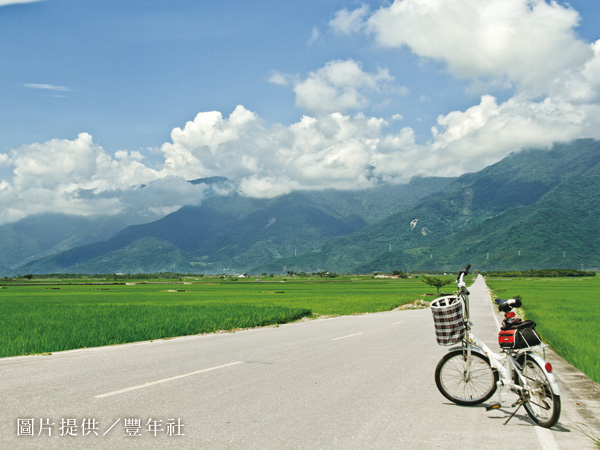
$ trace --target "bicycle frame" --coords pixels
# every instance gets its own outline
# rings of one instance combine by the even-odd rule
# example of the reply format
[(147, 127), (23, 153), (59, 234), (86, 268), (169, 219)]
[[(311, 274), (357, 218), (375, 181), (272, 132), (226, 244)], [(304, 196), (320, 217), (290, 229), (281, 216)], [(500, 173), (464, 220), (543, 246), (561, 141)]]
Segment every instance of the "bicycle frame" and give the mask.
[[(546, 374), (552, 390), (555, 395), (560, 395), (560, 389), (555, 376), (552, 372), (548, 372), (544, 359), (529, 349), (511, 350), (507, 349), (503, 349), (501, 353), (495, 353), (482, 341), (471, 333), (472, 322), (470, 322), (469, 293), (464, 282), (464, 273), (461, 273), (458, 281), (459, 295), (463, 300), (465, 307), (465, 317), (466, 337), (460, 346), (451, 347), (450, 351), (462, 348), (466, 355), (466, 357), (470, 362), (472, 352), (476, 352), (487, 358), (493, 370), (497, 371), (498, 375), (497, 389), (500, 403), (502, 403), (502, 388), (511, 389), (519, 392), (528, 390), (527, 379), (522, 375), (521, 368), (515, 359), (520, 355), (524, 354), (526, 358), (534, 359), (538, 365)], [(467, 370), (465, 376), (468, 381), (470, 376), (470, 369), (471, 365), (467, 363)], [(515, 383), (515, 372), (522, 385)], [(543, 348), (546, 344), (541, 344), (538, 348)]]

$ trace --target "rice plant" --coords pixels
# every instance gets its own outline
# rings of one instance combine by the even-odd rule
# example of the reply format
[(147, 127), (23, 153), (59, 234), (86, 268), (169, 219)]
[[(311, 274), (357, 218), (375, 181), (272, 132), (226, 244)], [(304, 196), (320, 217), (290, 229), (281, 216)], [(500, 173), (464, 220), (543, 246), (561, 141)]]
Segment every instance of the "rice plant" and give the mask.
[(600, 321), (600, 302), (597, 295), (600, 290), (600, 276), (589, 278), (564, 278), (488, 279), (487, 283), (501, 298), (510, 298), (518, 294), (522, 296), (526, 318), (535, 321), (542, 338), (566, 360), (585, 373), (596, 382), (600, 382), (600, 348), (598, 344), (600, 337), (598, 325)]
[(338, 281), (295, 280), (264, 282), (231, 282), (216, 280), (205, 280), (191, 284), (154, 284), (144, 283), (129, 285), (74, 285), (66, 281), (59, 285), (34, 284), (22, 286), (8, 284), (0, 292), (0, 357), (42, 353), (196, 334), (285, 323), (313, 315), (331, 315), (373, 312), (388, 310), (421, 296), (424, 285), (413, 280), (389, 281), (363, 279), (349, 280)]

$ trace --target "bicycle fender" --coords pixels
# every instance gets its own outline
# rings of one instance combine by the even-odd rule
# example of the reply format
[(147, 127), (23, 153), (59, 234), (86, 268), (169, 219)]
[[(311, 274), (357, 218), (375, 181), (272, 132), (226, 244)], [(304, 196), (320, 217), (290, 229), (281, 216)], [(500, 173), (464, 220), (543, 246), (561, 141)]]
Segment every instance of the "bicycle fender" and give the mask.
[(531, 352), (527, 352), (527, 358), (530, 358), (536, 361), (536, 362), (543, 371), (547, 377), (551, 387), (554, 395), (560, 396), (560, 389), (557, 380), (555, 376), (552, 372), (548, 372), (546, 369), (546, 361), (541, 357), (535, 353)]
[[(482, 356), (490, 362), (490, 358), (488, 354), (478, 347), (471, 345), (471, 353), (476, 353)], [(455, 345), (457, 346), (450, 347), (448, 351), (451, 352), (457, 350), (461, 350), (461, 351), (465, 348), (461, 345)], [(493, 370), (496, 370), (492, 364), (490, 364)]]

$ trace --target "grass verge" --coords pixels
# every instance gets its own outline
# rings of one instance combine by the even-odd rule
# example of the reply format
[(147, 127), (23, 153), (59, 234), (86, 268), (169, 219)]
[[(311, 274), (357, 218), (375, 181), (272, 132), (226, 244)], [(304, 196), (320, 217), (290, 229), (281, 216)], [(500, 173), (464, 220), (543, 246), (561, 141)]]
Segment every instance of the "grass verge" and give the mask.
[(600, 289), (600, 276), (590, 278), (515, 278), (511, 279), (489, 278), (485, 281), (498, 297), (509, 298), (519, 294), (523, 299), (523, 307), (527, 319), (535, 321), (539, 332), (544, 340), (567, 361), (584, 372), (593, 380), (600, 383), (600, 346), (598, 345), (600, 334), (598, 325), (600, 321), (600, 300), (598, 296)]

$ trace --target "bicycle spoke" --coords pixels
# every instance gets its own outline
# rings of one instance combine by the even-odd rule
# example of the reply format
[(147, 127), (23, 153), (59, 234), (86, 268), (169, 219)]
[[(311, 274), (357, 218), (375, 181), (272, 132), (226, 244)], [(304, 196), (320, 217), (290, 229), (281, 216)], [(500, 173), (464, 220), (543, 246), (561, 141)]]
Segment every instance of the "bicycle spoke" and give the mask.
[(541, 426), (549, 427), (555, 424), (558, 419), (560, 412), (560, 401), (559, 397), (554, 395), (548, 381), (546, 375), (539, 365), (534, 360), (525, 360), (522, 366), (522, 376), (521, 384), (525, 386), (529, 393), (526, 398), (524, 404), (525, 408), (532, 419)]
[(448, 355), (438, 366), (436, 373), (436, 382), (443, 395), (454, 402), (460, 404), (475, 404), (480, 403), (490, 397), (496, 389), (496, 383), (495, 374), (487, 362), (480, 356), (476, 356), (472, 355), (470, 359), (465, 358), (461, 351), (458, 351)]

